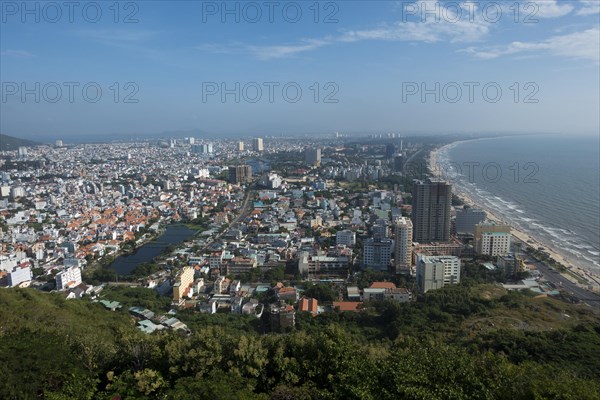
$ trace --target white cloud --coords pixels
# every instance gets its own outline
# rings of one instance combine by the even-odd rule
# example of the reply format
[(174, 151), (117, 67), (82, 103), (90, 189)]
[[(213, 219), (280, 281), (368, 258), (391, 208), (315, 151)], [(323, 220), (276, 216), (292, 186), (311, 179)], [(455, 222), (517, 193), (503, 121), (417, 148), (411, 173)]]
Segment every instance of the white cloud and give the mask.
[[(560, 3), (556, 0), (539, 0), (533, 2), (529, 1), (521, 3), (521, 7), (527, 7), (529, 3), (533, 3), (537, 8), (531, 18), (539, 17), (540, 18), (556, 18), (561, 17), (568, 14), (574, 10), (573, 6), (564, 1)], [(529, 11), (533, 12), (533, 10), (524, 10)]]
[(8, 49), (4, 51), (0, 51), (0, 55), (2, 56), (13, 57), (31, 57), (34, 55), (29, 52), (24, 50), (14, 50)]
[(289, 45), (258, 46), (246, 46), (247, 51), (259, 58), (263, 60), (293, 56), (300, 53), (314, 50), (333, 43), (327, 40), (309, 39), (305, 39), (301, 44)]
[[(281, 45), (268, 45), (264, 46), (254, 45), (225, 45), (206, 44), (196, 47), (197, 49), (219, 53), (236, 53), (247, 52), (262, 60), (289, 57), (338, 43), (345, 43), (369, 40), (423, 42), (431, 43), (445, 41), (452, 42), (478, 42), (489, 33), (491, 23), (484, 20), (475, 3), (460, 3), (464, 10), (460, 15), (452, 9), (431, 0), (423, 0), (418, 2), (418, 7), (432, 9), (434, 7), (429, 3), (435, 3), (444, 8), (443, 14), (445, 17), (437, 20), (433, 17), (423, 18), (417, 17), (417, 21), (400, 21), (370, 29), (356, 30), (350, 30), (336, 36), (330, 36), (318, 39), (304, 39), (296, 43)], [(470, 15), (474, 16), (471, 21)]]
[(463, 51), (474, 55), (479, 58), (486, 59), (492, 59), (508, 55), (527, 53), (546, 52), (559, 56), (590, 60), (596, 62), (600, 62), (600, 28), (595, 27), (581, 32), (577, 32), (565, 35), (555, 36), (543, 41), (535, 42), (513, 42), (506, 46), (483, 49), (472, 47), (462, 50)]
[(580, 0), (579, 3), (581, 4), (581, 8), (579, 8), (576, 12), (577, 15), (584, 16), (596, 14), (600, 13), (600, 0)]
[(152, 31), (133, 30), (121, 29), (87, 29), (76, 32), (81, 36), (89, 38), (107, 44), (114, 44), (133, 43), (146, 41), (156, 35), (156, 32)]

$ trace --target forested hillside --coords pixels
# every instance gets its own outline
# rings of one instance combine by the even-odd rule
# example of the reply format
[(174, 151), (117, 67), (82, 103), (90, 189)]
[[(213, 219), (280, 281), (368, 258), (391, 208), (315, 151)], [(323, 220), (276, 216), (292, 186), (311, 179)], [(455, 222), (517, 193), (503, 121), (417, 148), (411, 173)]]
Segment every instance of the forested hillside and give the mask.
[(27, 147), (40, 145), (40, 143), (24, 139), (22, 139), (2, 134), (0, 134), (0, 151), (17, 150), (21, 146), (27, 146)]
[(573, 306), (553, 299), (539, 299), (523, 294), (506, 292), (494, 286), (450, 287), (429, 293), (413, 304), (374, 303), (363, 313), (332, 313), (319, 316), (299, 315), (295, 330), (287, 334), (260, 334), (257, 323), (229, 314), (201, 315), (190, 311), (176, 314), (192, 328), (191, 336), (170, 332), (148, 335), (139, 332), (126, 310), (110, 311), (88, 300), (64, 300), (61, 296), (28, 289), (0, 289), (0, 399), (321, 399), (574, 399), (600, 399), (600, 325), (597, 315), (584, 306)]

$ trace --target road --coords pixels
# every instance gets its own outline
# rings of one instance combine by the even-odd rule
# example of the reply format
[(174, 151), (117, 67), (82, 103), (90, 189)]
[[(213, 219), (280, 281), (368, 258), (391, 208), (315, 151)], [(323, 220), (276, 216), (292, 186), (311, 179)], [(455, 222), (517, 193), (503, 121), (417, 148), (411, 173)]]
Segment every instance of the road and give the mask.
[(600, 296), (583, 288), (572, 282), (555, 270), (551, 269), (543, 263), (534, 259), (528, 259), (529, 262), (533, 263), (538, 270), (543, 274), (543, 279), (554, 284), (558, 287), (562, 285), (561, 289), (582, 301), (595, 308), (600, 308)]
[[(554, 284), (562, 289), (562, 290), (594, 308), (600, 308), (600, 296), (590, 291), (585, 289), (574, 283), (554, 269), (552, 269), (545, 264), (530, 256), (526, 260), (533, 264), (543, 275), (543, 279)], [(518, 242), (522, 243), (522, 248), (526, 248), (528, 245), (524, 242), (513, 236), (513, 243)]]
[(253, 187), (249, 187), (246, 194), (243, 204), (238, 214), (227, 226), (223, 231), (216, 236), (211, 241), (206, 243), (206, 244), (202, 250), (209, 248), (212, 244), (221, 238), (229, 229), (236, 224), (241, 220), (246, 217), (252, 208), (251, 205), (254, 197), (255, 191)]
[(240, 211), (234, 220), (230, 223), (228, 227), (234, 226), (236, 224), (242, 219), (246, 217), (250, 210), (249, 206), (254, 197), (255, 192), (253, 188), (249, 188), (246, 194), (246, 196), (243, 204), (240, 210)]

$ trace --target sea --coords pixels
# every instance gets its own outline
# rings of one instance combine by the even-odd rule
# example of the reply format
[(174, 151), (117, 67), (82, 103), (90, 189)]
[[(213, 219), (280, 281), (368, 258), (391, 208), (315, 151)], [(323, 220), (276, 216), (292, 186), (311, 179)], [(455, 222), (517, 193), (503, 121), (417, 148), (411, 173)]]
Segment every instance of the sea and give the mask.
[(574, 264), (600, 275), (600, 138), (595, 136), (541, 135), (498, 137), (456, 142), (442, 148), (437, 155), (437, 167), (443, 177), (452, 182), (458, 192), (464, 191), (477, 203), (490, 210), (498, 217), (534, 237), (543, 245), (556, 251)]

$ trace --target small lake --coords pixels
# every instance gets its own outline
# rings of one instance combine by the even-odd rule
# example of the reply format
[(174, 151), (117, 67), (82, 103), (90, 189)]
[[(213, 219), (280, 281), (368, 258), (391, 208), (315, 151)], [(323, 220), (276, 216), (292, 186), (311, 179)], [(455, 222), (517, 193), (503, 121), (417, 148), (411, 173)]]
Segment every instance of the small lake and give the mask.
[(177, 245), (185, 241), (190, 239), (198, 232), (190, 229), (183, 225), (169, 225), (161, 236), (137, 249), (133, 254), (119, 256), (114, 262), (110, 264), (109, 268), (115, 271), (120, 275), (128, 275), (138, 264), (149, 262), (158, 256), (170, 245)]

